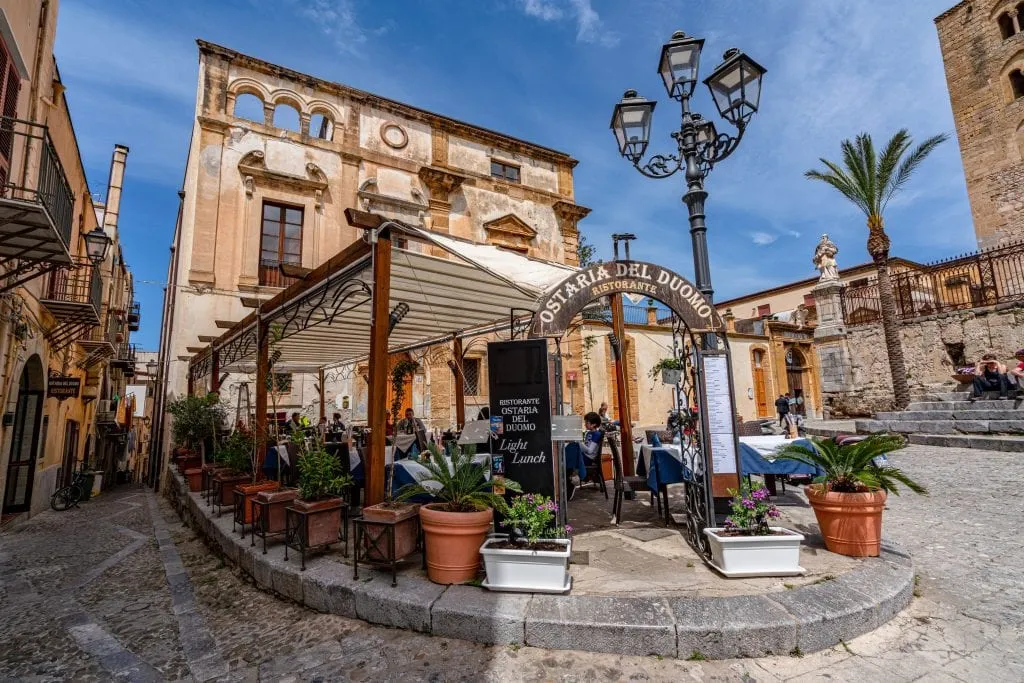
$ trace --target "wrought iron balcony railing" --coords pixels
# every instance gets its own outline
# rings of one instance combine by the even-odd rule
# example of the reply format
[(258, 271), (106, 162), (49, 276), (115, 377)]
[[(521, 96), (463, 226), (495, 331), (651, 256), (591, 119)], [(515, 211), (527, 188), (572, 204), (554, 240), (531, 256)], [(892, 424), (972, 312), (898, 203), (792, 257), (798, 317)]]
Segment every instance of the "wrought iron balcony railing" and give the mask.
[(140, 330), (141, 312), (140, 302), (133, 302), (128, 310), (127, 317), (127, 323), (129, 331), (136, 331)]
[(111, 366), (123, 369), (129, 367), (134, 368), (136, 360), (136, 345), (127, 343), (114, 344), (114, 354), (111, 360)]

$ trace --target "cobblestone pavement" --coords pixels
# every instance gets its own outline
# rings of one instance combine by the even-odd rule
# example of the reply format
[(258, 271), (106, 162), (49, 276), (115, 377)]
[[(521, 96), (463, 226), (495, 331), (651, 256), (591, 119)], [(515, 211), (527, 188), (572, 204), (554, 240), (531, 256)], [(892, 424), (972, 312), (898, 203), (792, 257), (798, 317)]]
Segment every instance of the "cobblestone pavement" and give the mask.
[(1023, 681), (1024, 673), (1024, 540), (1018, 532), (1022, 518), (1019, 491), (1024, 485), (1024, 471), (1016, 454), (912, 446), (891, 459), (933, 489), (930, 498), (893, 498), (886, 519), (886, 535), (911, 548), (920, 576), (919, 595), (905, 612), (879, 630), (823, 652), (752, 660), (690, 661), (478, 645), (368, 625), (358, 621), (312, 612), (261, 592), (222, 564), (153, 494), (139, 488), (121, 488), (65, 513), (47, 512), (0, 534), (0, 681), (106, 680), (343, 681), (614, 681), (618, 680), (813, 681)]

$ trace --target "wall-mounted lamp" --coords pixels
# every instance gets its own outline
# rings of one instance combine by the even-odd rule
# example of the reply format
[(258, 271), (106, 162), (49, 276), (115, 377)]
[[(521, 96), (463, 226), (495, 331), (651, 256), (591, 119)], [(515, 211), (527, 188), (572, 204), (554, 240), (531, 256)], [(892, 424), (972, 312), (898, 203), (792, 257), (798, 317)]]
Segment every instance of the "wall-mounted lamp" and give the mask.
[(86, 255), (91, 264), (96, 265), (102, 263), (105, 259), (111, 243), (111, 239), (102, 228), (97, 227), (81, 237), (86, 243)]

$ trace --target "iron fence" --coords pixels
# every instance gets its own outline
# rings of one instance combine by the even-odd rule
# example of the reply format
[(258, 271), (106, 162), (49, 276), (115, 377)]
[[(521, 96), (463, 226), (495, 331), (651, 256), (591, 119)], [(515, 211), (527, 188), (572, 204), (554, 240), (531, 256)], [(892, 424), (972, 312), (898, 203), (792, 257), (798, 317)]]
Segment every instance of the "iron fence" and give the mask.
[[(46, 211), (66, 247), (70, 245), (73, 220), (74, 197), (46, 126), (29, 121), (8, 117), (0, 117), (0, 197), (40, 203)], [(15, 154), (20, 151), (22, 165), (38, 163), (38, 172), (33, 179), (31, 173), (19, 174), (12, 164)]]
[[(923, 270), (908, 270), (890, 275), (898, 319), (910, 319), (952, 311), (992, 306), (1004, 303), (1024, 301), (1024, 241), (927, 264)], [(877, 279), (862, 285), (847, 287), (842, 295), (844, 321), (848, 326), (873, 323), (881, 320), (881, 309)]]
[(91, 304), (98, 315), (102, 304), (102, 279), (96, 267), (86, 260), (79, 260), (73, 266), (55, 271), (51, 274), (45, 300), (67, 303)]

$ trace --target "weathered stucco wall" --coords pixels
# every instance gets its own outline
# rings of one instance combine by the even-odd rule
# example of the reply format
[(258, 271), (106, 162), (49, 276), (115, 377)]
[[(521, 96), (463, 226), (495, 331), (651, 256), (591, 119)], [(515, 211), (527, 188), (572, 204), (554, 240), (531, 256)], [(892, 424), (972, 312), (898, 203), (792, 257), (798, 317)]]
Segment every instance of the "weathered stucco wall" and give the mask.
[[(1007, 363), (1017, 349), (1024, 347), (1024, 306), (1018, 305), (1004, 310), (964, 311), (903, 323), (901, 331), (903, 348), (911, 391), (918, 396), (943, 384), (952, 387), (957, 383), (951, 377), (954, 367), (950, 353), (962, 346), (964, 358), (969, 362), (975, 362), (985, 353), (991, 352)], [(889, 408), (894, 400), (882, 328), (880, 324), (848, 327), (845, 352), (849, 382), (845, 391), (825, 393), (824, 397), (832, 415), (866, 415)]]

